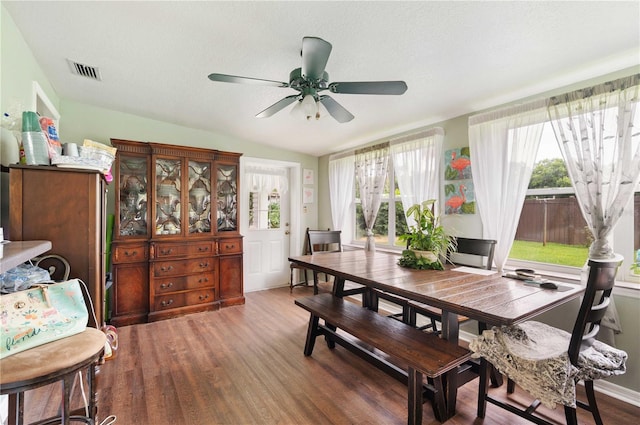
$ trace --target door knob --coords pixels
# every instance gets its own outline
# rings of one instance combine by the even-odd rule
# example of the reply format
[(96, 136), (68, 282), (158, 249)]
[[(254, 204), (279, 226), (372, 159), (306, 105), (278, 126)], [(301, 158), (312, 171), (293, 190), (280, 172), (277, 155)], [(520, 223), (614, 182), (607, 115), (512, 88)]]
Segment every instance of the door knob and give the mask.
[(289, 235), (290, 233), (291, 232), (287, 230), (286, 232), (285, 230), (285, 235)]

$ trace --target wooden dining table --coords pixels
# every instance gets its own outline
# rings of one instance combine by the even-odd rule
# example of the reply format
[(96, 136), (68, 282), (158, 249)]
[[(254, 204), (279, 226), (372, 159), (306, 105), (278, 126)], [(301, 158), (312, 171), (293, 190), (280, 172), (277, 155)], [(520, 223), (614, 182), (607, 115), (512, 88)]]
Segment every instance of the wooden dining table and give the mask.
[(499, 273), (480, 269), (447, 265), (444, 270), (416, 270), (398, 266), (399, 255), (389, 252), (354, 250), (349, 251), (290, 257), (291, 262), (304, 268), (334, 276), (333, 292), (335, 296), (342, 297), (345, 292), (345, 282), (352, 282), (441, 309), (442, 313), (441, 337), (453, 342), (459, 342), (459, 323), (458, 316), (464, 316), (490, 326), (513, 325), (530, 319), (580, 296), (584, 291), (584, 286), (566, 283), (557, 283), (557, 289), (544, 289), (537, 285), (531, 285), (521, 280), (504, 277)]

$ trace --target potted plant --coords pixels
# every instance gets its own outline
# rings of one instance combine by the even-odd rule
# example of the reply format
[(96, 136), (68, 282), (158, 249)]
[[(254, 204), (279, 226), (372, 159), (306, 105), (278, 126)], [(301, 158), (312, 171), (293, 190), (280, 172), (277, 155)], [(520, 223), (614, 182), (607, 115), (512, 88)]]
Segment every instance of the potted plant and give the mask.
[(439, 217), (434, 213), (435, 199), (431, 199), (423, 202), (422, 204), (414, 204), (407, 211), (407, 216), (415, 219), (415, 224), (409, 227), (408, 232), (399, 236), (400, 240), (407, 242), (407, 249), (403, 251), (398, 264), (404, 267), (419, 269), (430, 269), (443, 270), (444, 268), (441, 258), (446, 257), (447, 250), (455, 250), (455, 239), (446, 233), (445, 229), (440, 224)]

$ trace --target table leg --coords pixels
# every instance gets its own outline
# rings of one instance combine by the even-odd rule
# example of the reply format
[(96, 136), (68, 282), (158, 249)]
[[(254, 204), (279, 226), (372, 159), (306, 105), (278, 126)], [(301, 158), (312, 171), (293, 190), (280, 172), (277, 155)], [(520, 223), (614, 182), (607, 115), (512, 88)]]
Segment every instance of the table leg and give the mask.
[(441, 334), (442, 338), (457, 344), (459, 340), (459, 328), (458, 315), (449, 312), (445, 310), (442, 310), (442, 325)]
[[(491, 387), (495, 388), (499, 387), (503, 384), (503, 380), (502, 376), (493, 365), (489, 364)], [(488, 329), (488, 325), (483, 322), (478, 322), (478, 334), (481, 335), (483, 331)]]
[(337, 276), (335, 276), (334, 280), (333, 291), (333, 295), (337, 297), (342, 298), (343, 296), (345, 280), (344, 278)]
[[(458, 384), (457, 380), (458, 368), (456, 368), (443, 376), (443, 384), (446, 390), (446, 417), (447, 419), (455, 415), (455, 411), (456, 405)], [(457, 344), (459, 340), (459, 326), (458, 315), (442, 309), (442, 320), (441, 337), (449, 341)]]

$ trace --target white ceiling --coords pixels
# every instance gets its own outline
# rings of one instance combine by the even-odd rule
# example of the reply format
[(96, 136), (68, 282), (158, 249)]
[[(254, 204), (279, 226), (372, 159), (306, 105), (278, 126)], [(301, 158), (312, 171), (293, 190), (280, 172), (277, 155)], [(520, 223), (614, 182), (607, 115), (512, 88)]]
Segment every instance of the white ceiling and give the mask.
[[(294, 2), (144, 1), (116, 2), (2, 1), (57, 93), (62, 98), (301, 152), (313, 155), (321, 155), (525, 97), (640, 64), (640, 2), (603, 1), (420, 2), (298, 1)], [(356, 116), (350, 123), (339, 124), (328, 115), (315, 123), (289, 114), (291, 106), (269, 118), (257, 119), (254, 115), (284, 97), (296, 93), (293, 89), (212, 82), (206, 77), (213, 72), (288, 82), (289, 71), (301, 65), (300, 50), (303, 36), (318, 36), (332, 43), (333, 49), (326, 68), (331, 81), (405, 80), (409, 88), (403, 96), (381, 96), (336, 94), (331, 96)], [(103, 78), (98, 82), (71, 74), (67, 59), (98, 68)]]

